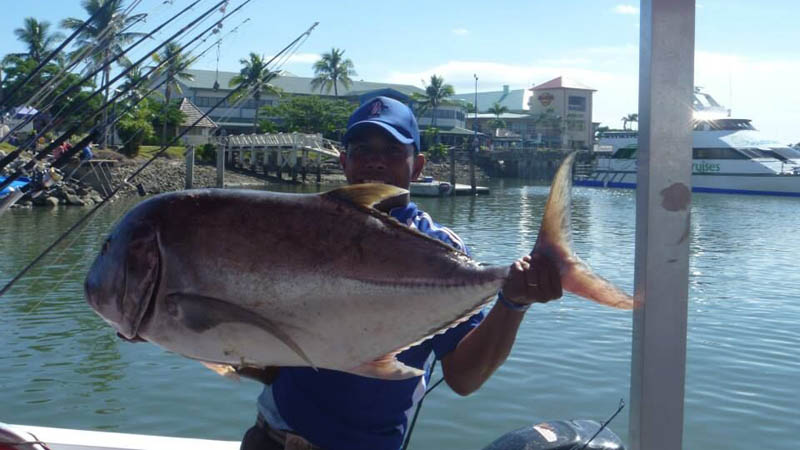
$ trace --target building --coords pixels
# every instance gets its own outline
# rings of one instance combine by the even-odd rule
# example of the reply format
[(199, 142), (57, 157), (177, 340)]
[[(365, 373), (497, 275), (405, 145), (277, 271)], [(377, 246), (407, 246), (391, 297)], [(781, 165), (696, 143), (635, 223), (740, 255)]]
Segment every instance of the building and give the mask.
[[(184, 96), (190, 100), (203, 114), (214, 106), (234, 88), (229, 85), (231, 79), (239, 73), (209, 70), (189, 69), (184, 71), (192, 75), (193, 80), (178, 80)], [(248, 133), (253, 132), (253, 124), (256, 108), (269, 105), (276, 105), (281, 101), (280, 97), (264, 93), (258, 103), (252, 97), (235, 104), (227, 100), (208, 115), (210, 119), (229, 134)], [(412, 94), (423, 94), (423, 90), (417, 87), (408, 85), (359, 81), (353, 81), (349, 88), (339, 85), (339, 98), (360, 104), (378, 95), (385, 95), (409, 103)], [(270, 82), (284, 93), (291, 95), (321, 95), (325, 97), (334, 98), (333, 93), (322, 93), (311, 88), (311, 77), (300, 77), (285, 73)]]
[(593, 142), (592, 109), (592, 95), (596, 90), (566, 77), (559, 77), (530, 89), (533, 94), (529, 100), (529, 112), (533, 115), (539, 117), (544, 131), (543, 135), (561, 135), (560, 148), (589, 148)]
[[(595, 90), (576, 81), (563, 77), (559, 77), (529, 89), (509, 89), (509, 85), (504, 85), (502, 91), (477, 92), (478, 115), (468, 114), (465, 127), (471, 130), (476, 120), (479, 131), (495, 138), (503, 146), (520, 142), (523, 147), (578, 148), (588, 148), (593, 144), (592, 95)], [(497, 118), (504, 122), (509, 133), (500, 133), (490, 125)], [(496, 104), (506, 107), (509, 111), (498, 116), (487, 111)], [(471, 103), (475, 103), (475, 94), (456, 94), (456, 99)]]
[(183, 137), (184, 142), (189, 145), (203, 145), (209, 143), (209, 139), (218, 127), (217, 124), (207, 117), (200, 119), (204, 113), (194, 105), (189, 99), (184, 97), (181, 101), (179, 108), (184, 115), (184, 119), (178, 130), (178, 134), (183, 133), (188, 127), (189, 129)]
[[(529, 106), (529, 100), (533, 93), (528, 89), (519, 89), (511, 90), (509, 85), (504, 85), (502, 91), (477, 92), (477, 108), (478, 112), (486, 112), (496, 103), (507, 108), (509, 112), (519, 113), (528, 112)], [(467, 93), (463, 94), (457, 94), (452, 98), (472, 104), (475, 103), (475, 93)]]
[[(543, 138), (537, 131), (537, 118), (531, 114), (523, 113), (514, 113), (509, 112), (498, 115), (490, 113), (468, 114), (465, 128), (472, 129), (477, 119), (478, 131), (489, 136), (494, 136), (490, 145), (496, 147), (501, 143), (496, 141), (504, 141), (504, 144), (512, 142), (516, 145), (524, 147), (533, 147), (542, 144)], [(493, 126), (496, 119), (502, 120), (506, 128), (499, 128), (506, 131), (501, 133)], [(513, 141), (510, 137), (516, 137)]]

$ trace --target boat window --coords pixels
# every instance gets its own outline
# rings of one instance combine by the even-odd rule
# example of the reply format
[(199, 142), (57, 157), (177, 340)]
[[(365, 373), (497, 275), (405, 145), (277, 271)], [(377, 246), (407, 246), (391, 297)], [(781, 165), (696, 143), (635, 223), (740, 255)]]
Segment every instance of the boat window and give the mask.
[(693, 159), (713, 159), (717, 160), (722, 159), (749, 159), (747, 155), (740, 152), (733, 148), (721, 148), (693, 148)]
[(760, 149), (756, 148), (740, 148), (739, 150), (743, 152), (752, 158), (774, 158), (771, 156), (764, 151)]
[(788, 158), (787, 158), (772, 150), (763, 150), (762, 152), (769, 157), (772, 158), (782, 161), (788, 161)]
[(638, 148), (634, 147), (627, 147), (618, 149), (612, 156), (615, 159), (633, 159)]
[(771, 149), (771, 150), (786, 158), (795, 159), (800, 159), (800, 150), (795, 148), (787, 147), (775, 147)]
[(712, 130), (752, 130), (756, 129), (752, 125), (750, 119), (720, 119), (712, 120), (707, 122)]

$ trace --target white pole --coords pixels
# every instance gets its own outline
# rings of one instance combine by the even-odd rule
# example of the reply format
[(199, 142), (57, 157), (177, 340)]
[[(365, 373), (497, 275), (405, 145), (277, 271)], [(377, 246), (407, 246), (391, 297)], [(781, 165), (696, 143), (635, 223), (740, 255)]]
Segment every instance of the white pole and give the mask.
[(694, 48), (695, 0), (642, 0), (640, 11), (639, 141), (637, 185), (635, 296), (638, 305), (634, 311), (631, 380), (630, 444), (631, 450), (673, 450), (682, 448), (689, 257), (692, 144), (691, 136)]

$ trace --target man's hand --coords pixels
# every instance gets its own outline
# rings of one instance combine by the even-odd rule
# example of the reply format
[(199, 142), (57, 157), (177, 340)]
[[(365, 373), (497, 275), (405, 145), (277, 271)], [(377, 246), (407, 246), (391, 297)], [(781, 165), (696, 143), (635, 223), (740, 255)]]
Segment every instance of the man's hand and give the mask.
[(533, 257), (525, 256), (515, 261), (512, 265), (508, 276), (502, 288), (504, 298), (519, 304), (530, 304), (536, 302), (544, 303), (562, 297), (562, 289), (559, 270), (551, 260), (545, 256), (536, 253)]

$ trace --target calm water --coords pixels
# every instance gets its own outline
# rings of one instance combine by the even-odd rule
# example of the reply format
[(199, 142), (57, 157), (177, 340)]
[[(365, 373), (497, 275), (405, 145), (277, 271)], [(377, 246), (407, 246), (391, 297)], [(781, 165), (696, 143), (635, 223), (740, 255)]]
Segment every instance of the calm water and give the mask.
[[(0, 422), (234, 440), (253, 422), (258, 385), (254, 382), (234, 383), (216, 376), (198, 364), (150, 345), (124, 343), (88, 308), (82, 297), (82, 279), (110, 225), (131, 205), (130, 201), (113, 204), (0, 301)], [(800, 426), (800, 276), (798, 272), (800, 205), (797, 199), (697, 194), (693, 202), (684, 449), (797, 448), (796, 436)], [(541, 420), (577, 418), (606, 419), (623, 397), (628, 403), (632, 314), (605, 308), (567, 294), (561, 301), (534, 307), (528, 312), (509, 360), (478, 393), (462, 399), (443, 386), (428, 396), (412, 440), (412, 448), (480, 448), (507, 431)], [(419, 201), (438, 221), (450, 225), (467, 241), (478, 261), (504, 264), (532, 249), (548, 188), (522, 185), (507, 180), (494, 183), (492, 196), (478, 198), (436, 199)], [(631, 292), (633, 276), (635, 199), (633, 192), (574, 189), (573, 225), (576, 250), (600, 273)], [(0, 218), (0, 282), (4, 283), (84, 212), (79, 208), (12, 210)], [(610, 426), (627, 441), (627, 409)]]

